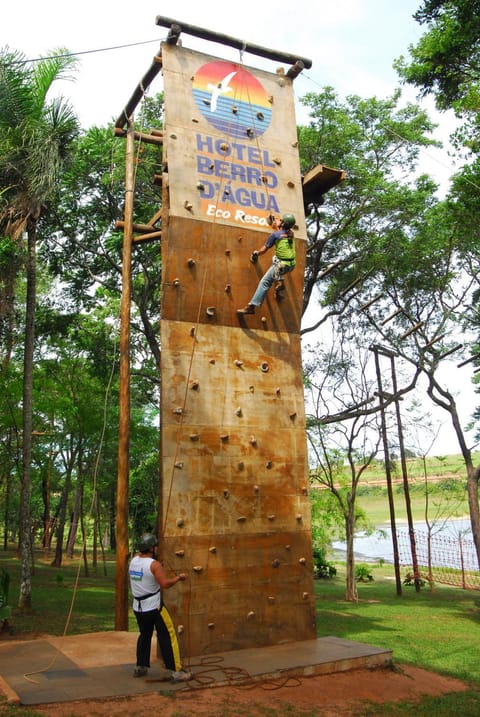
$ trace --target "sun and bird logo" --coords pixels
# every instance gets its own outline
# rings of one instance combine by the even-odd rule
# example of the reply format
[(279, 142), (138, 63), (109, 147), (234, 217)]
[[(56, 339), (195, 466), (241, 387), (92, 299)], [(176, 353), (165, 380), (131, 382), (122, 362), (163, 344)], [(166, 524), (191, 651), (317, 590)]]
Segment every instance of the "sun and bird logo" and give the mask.
[(256, 138), (263, 134), (269, 127), (272, 114), (272, 106), (271, 99), (258, 79), (240, 65), (222, 61), (212, 61), (199, 68), (195, 74), (192, 90), (195, 102), (202, 115), (214, 128), (232, 138)]

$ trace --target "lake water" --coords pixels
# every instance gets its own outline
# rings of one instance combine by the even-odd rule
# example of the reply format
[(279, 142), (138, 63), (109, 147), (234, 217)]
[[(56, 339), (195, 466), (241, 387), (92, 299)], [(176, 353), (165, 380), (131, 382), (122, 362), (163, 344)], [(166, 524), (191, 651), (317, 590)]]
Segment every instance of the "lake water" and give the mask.
[[(393, 550), (390, 524), (377, 526), (375, 532), (369, 535), (364, 532), (356, 533), (354, 540), (354, 552), (356, 560), (362, 560), (375, 561), (381, 559), (387, 562), (393, 562)], [(472, 540), (471, 528), (469, 519), (451, 519), (445, 523), (442, 529), (434, 529), (435, 536), (457, 538), (460, 534), (467, 540)], [(336, 541), (331, 544), (334, 551), (334, 557), (340, 560), (345, 558), (346, 552), (346, 543), (341, 541)], [(427, 533), (426, 523), (422, 521), (414, 523), (415, 532)], [(402, 533), (408, 534), (408, 525), (402, 522), (397, 524), (397, 534)]]

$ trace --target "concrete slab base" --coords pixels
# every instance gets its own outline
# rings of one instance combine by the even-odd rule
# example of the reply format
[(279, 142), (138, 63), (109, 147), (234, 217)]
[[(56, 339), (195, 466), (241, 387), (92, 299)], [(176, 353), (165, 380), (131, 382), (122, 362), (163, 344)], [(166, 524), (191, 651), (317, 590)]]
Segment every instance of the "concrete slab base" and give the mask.
[(33, 641), (0, 643), (0, 687), (11, 704), (34, 705), (77, 700), (132, 696), (139, 694), (244, 683), (286, 677), (318, 675), (364, 668), (386, 667), (392, 660), (391, 651), (365, 644), (332, 637), (221, 653), (189, 659), (184, 667), (193, 673), (192, 682), (176, 684), (169, 681), (169, 673), (152, 654), (151, 668), (146, 678), (133, 678), (137, 633), (110, 632), (75, 636), (53, 637)]

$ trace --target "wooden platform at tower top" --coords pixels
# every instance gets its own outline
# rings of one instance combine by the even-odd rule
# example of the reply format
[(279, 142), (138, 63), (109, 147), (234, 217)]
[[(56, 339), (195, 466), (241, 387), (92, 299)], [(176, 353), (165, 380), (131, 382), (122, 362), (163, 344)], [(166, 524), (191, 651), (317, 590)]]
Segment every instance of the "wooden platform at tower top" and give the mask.
[[(143, 226), (123, 221), (140, 240), (161, 233), (162, 270), (160, 431), (161, 435), (161, 550), (166, 566), (177, 572), (187, 572), (190, 579), (167, 595), (184, 655), (196, 655), (314, 638), (316, 633), (308, 474), (300, 336), (300, 328), (306, 246), (305, 205), (322, 202), (321, 196), (344, 178), (344, 173), (321, 165), (302, 177), (300, 173), (292, 81), (310, 61), (250, 45), (250, 51), (278, 61), (292, 62), (289, 69), (271, 73), (187, 49), (177, 44), (182, 30), (210, 40), (211, 32), (159, 17), (156, 24), (170, 27), (168, 37), (116, 123), (115, 133), (163, 145), (163, 162), (161, 208), (155, 207), (152, 220)], [(294, 214), (297, 268), (285, 278), (285, 291), (276, 295), (272, 290), (255, 316), (239, 317), (236, 309), (246, 304), (272, 257), (265, 253), (255, 265), (249, 261), (250, 254), (261, 247), (271, 232), (270, 215)], [(164, 85), (164, 128), (139, 135), (132, 128), (130, 118), (144, 92), (161, 68)], [(233, 46), (240, 41), (214, 33), (214, 39)], [(240, 50), (249, 52), (249, 46), (242, 42)]]

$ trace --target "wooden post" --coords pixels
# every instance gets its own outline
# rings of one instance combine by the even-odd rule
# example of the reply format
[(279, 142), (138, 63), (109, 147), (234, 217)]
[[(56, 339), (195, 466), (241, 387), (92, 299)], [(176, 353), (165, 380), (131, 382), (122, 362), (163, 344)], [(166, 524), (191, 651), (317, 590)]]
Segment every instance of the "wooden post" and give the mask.
[(395, 406), (399, 443), (400, 456), (401, 462), (403, 483), (409, 534), (412, 559), (412, 563), (416, 592), (420, 592), (420, 580), (417, 555), (415, 533), (409, 488), (408, 475), (405, 452), (402, 421), (401, 420), (400, 406), (397, 391), (397, 382), (394, 356), (389, 357), (391, 362), (392, 386), (392, 390), (395, 397)]
[(396, 585), (396, 594), (402, 596), (402, 585), (400, 571), (398, 543), (396, 531), (396, 523), (391, 473), (390, 456), (387, 433), (385, 411), (382, 405), (383, 397), (383, 392), (380, 367), (378, 354), (380, 349), (377, 345), (372, 347), (374, 355), (379, 397), (381, 407), (380, 411), (381, 419), (381, 430), (384, 449), (385, 463), (385, 469), (389, 502), (390, 520), (394, 561), (394, 566)]
[(116, 579), (115, 630), (128, 630), (128, 585), (127, 581), (128, 545), (128, 502), (129, 468), (130, 414), (130, 317), (131, 295), (131, 261), (133, 226), (134, 164), (134, 143), (133, 118), (130, 116), (128, 123), (126, 153), (125, 217), (122, 260), (122, 287), (120, 329), (120, 360), (119, 419), (118, 461), (116, 529)]

